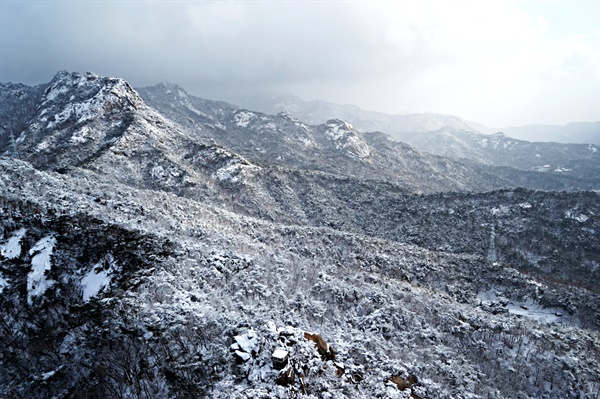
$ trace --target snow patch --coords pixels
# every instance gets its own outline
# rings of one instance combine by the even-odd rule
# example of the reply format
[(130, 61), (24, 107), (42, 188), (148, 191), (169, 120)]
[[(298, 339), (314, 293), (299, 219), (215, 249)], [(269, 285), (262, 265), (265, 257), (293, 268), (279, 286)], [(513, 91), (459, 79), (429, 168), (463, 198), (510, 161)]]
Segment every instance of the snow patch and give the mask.
[(41, 374), (41, 379), (45, 381), (52, 377), (56, 374), (56, 370), (55, 370)]
[(261, 128), (265, 130), (275, 131), (277, 130), (277, 126), (276, 124), (272, 122), (268, 122)]
[(72, 114), (73, 112), (73, 108), (72, 106), (68, 108), (66, 108), (62, 111), (61, 112), (54, 115), (54, 120), (48, 124), (47, 129), (53, 129), (65, 122)]
[(567, 172), (572, 171), (572, 169), (560, 167), (558, 167), (553, 171), (558, 172)]
[(329, 136), (332, 140), (336, 141), (344, 137), (348, 133), (352, 132), (353, 127), (350, 123), (342, 121), (330, 121), (327, 125), (326, 135)]
[(151, 177), (158, 179), (162, 178), (165, 176), (165, 172), (163, 167), (161, 165), (157, 165), (152, 168), (150, 172)]
[(355, 154), (359, 158), (363, 159), (368, 158), (372, 155), (371, 154), (369, 146), (363, 141), (359, 138), (355, 136), (352, 136), (348, 138), (347, 142), (344, 147), (348, 149), (351, 153)]
[(590, 219), (587, 215), (574, 211), (569, 211), (565, 212), (565, 218), (577, 221), (581, 223), (585, 222)]
[(509, 213), (510, 209), (509, 207), (505, 205), (500, 205), (502, 206), (492, 208), (491, 211), (492, 215), (497, 216), (501, 216), (505, 215)]
[(246, 128), (253, 118), (257, 117), (254, 113), (246, 111), (241, 111), (234, 116), (237, 126), (241, 127)]
[(212, 174), (212, 177), (221, 181), (225, 181), (236, 182), (240, 180), (240, 174), (246, 169), (252, 169), (256, 170), (261, 169), (257, 166), (253, 165), (248, 165), (245, 161), (238, 158), (234, 158), (227, 161), (225, 165)]
[(26, 233), (26, 229), (22, 228), (13, 233), (11, 237), (6, 244), (0, 246), (0, 254), (4, 257), (8, 259), (14, 259), (20, 256), (21, 251), (21, 247), (20, 242), (22, 238)]
[(99, 292), (110, 285), (112, 275), (117, 268), (114, 260), (111, 255), (108, 255), (106, 259), (94, 265), (90, 271), (82, 278), (81, 283), (83, 290), (83, 301), (87, 302), (92, 298), (96, 297)]
[(518, 303), (513, 302), (508, 305), (508, 312), (511, 314), (524, 316), (542, 323), (561, 323), (564, 318), (560, 309), (552, 308), (543, 308), (541, 305), (530, 302)]
[(45, 140), (41, 142), (35, 147), (36, 152), (39, 152), (45, 150), (50, 147), (50, 142), (49, 144), (48, 140)]
[[(535, 321), (548, 324), (553, 323), (563, 323), (565, 322), (578, 324), (574, 321), (564, 316), (560, 308), (546, 308), (533, 299), (529, 298), (522, 301), (510, 300), (493, 290), (477, 293), (477, 298), (480, 300), (483, 307), (488, 309), (492, 309), (494, 313), (507, 313), (519, 316), (524, 316)], [(537, 287), (542, 285), (532, 280), (528, 281)]]
[(225, 166), (220, 168), (214, 173), (214, 177), (221, 181), (228, 181), (235, 182), (239, 180), (237, 175), (241, 168), (240, 164), (237, 160), (233, 159), (228, 162)]
[(37, 254), (31, 259), (32, 270), (28, 273), (27, 286), (28, 293), (27, 298), (28, 304), (31, 305), (33, 297), (42, 295), (50, 287), (56, 282), (47, 278), (46, 280), (45, 272), (51, 269), (51, 264), (50, 260), (56, 240), (51, 234), (39, 240), (29, 252), (30, 255)]
[(82, 128), (78, 130), (71, 136), (70, 141), (73, 144), (82, 144), (87, 142), (88, 140), (88, 136), (91, 131), (89, 127), (85, 126), (82, 127)]

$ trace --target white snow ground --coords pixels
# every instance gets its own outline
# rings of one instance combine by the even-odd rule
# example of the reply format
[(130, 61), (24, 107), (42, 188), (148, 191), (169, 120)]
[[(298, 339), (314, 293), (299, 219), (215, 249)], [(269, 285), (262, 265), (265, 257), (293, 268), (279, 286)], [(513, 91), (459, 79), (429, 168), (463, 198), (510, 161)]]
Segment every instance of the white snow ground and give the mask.
[(103, 268), (103, 262), (100, 262), (94, 265), (90, 271), (82, 278), (81, 282), (83, 289), (83, 300), (86, 302), (95, 297), (100, 291), (109, 286), (112, 278), (112, 273), (114, 272), (115, 268), (114, 260), (110, 256), (108, 261), (110, 266), (106, 269)]
[(29, 252), (30, 255), (37, 253), (31, 260), (32, 270), (28, 273), (27, 286), (28, 295), (27, 300), (30, 305), (34, 296), (40, 296), (51, 286), (56, 282), (47, 278), (46, 280), (45, 272), (51, 269), (50, 255), (52, 255), (54, 246), (56, 243), (56, 239), (50, 235), (39, 240)]
[(6, 258), (11, 259), (15, 259), (20, 255), (21, 249), (20, 241), (25, 234), (27, 229), (22, 228), (13, 233), (13, 234), (7, 242), (6, 244), (0, 245), (0, 254)]

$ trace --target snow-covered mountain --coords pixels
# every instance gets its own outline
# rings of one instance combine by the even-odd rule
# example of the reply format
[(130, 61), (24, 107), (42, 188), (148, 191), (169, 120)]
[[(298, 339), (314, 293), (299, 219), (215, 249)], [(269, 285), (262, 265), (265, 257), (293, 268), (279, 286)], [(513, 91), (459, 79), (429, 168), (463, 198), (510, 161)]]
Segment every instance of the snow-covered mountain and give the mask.
[(600, 300), (599, 193), (592, 191), (538, 191), (525, 188), (500, 188), (523, 181), (526, 185), (594, 189), (594, 181), (545, 172), (530, 172), (431, 155), (390, 139), (385, 133), (360, 133), (348, 122), (332, 118), (314, 126), (286, 114), (268, 115), (194, 97), (175, 85), (163, 84), (135, 91), (122, 79), (61, 72), (48, 84), (32, 88), (4, 84), (0, 89), (3, 140), (13, 130), (21, 159), (0, 157), (0, 337), (0, 396), (47, 398), (410, 398), (593, 398), (600, 388)]
[(243, 107), (253, 110), (271, 114), (286, 112), (303, 121), (310, 124), (320, 124), (333, 117), (349, 121), (360, 131), (383, 131), (395, 138), (400, 138), (406, 133), (418, 133), (431, 132), (446, 128), (458, 130), (465, 130), (490, 135), (501, 132), (512, 138), (524, 141), (539, 142), (552, 142), (570, 144), (592, 144), (600, 147), (600, 121), (594, 122), (574, 122), (563, 125), (537, 125), (515, 126), (499, 128), (491, 128), (479, 123), (465, 120), (455, 116), (436, 113), (421, 113), (389, 114), (365, 110), (353, 105), (341, 105), (319, 100), (306, 101), (296, 96), (290, 95), (253, 95), (234, 98), (233, 102)]
[[(219, 144), (234, 150), (248, 159), (263, 164), (271, 164), (352, 176), (364, 179), (393, 182), (412, 191), (428, 192), (466, 190), (477, 190), (482, 191), (511, 186), (524, 186), (541, 189), (593, 189), (600, 186), (600, 182), (594, 175), (573, 173), (554, 173), (558, 169), (522, 167), (517, 163), (508, 163), (514, 169), (496, 168), (507, 164), (493, 162), (494, 158), (486, 159), (467, 157), (469, 165), (455, 159), (462, 155), (452, 151), (440, 157), (396, 141), (386, 134), (376, 133), (361, 133), (351, 124), (339, 119), (330, 119), (320, 125), (310, 125), (284, 112), (275, 116), (238, 108), (219, 102), (212, 102), (190, 95), (182, 88), (175, 85), (160, 84), (153, 87), (137, 89), (146, 103), (178, 123)], [(581, 158), (581, 152), (567, 152), (565, 160), (575, 160)], [(535, 162), (541, 162), (535, 154), (531, 154)], [(589, 157), (591, 150), (586, 148), (584, 155)], [(475, 135), (477, 139), (485, 139), (484, 135)], [(498, 160), (502, 153), (493, 154)], [(566, 161), (561, 164), (568, 170)], [(482, 146), (477, 142), (477, 149)]]
[(474, 123), (468, 123), (474, 128), (482, 133), (491, 134), (501, 132), (516, 139), (538, 142), (575, 143), (584, 144), (593, 144), (600, 147), (600, 121), (594, 122), (572, 122), (565, 125), (545, 125), (541, 124), (535, 125), (516, 126), (500, 128), (490, 128)]
[(271, 114), (286, 112), (307, 123), (317, 125), (325, 122), (329, 119), (334, 118), (345, 120), (351, 123), (360, 131), (380, 131), (388, 133), (393, 137), (397, 134), (408, 132), (425, 132), (437, 130), (446, 127), (473, 130), (469, 123), (455, 116), (435, 113), (389, 114), (364, 110), (354, 105), (340, 105), (320, 100), (306, 101), (296, 96), (288, 95), (255, 95), (234, 99), (235, 103), (249, 109)]
[(334, 116), (350, 122), (359, 130), (363, 132), (378, 131), (388, 133), (393, 139), (407, 143), (420, 150), (455, 159), (465, 159), (493, 166), (507, 166), (528, 171), (540, 171), (565, 174), (584, 179), (597, 179), (600, 174), (600, 130), (599, 123), (573, 123), (563, 126), (536, 125), (502, 129), (489, 129), (482, 125), (465, 121), (457, 117), (432, 113), (420, 114), (392, 115), (364, 110), (352, 105), (339, 105), (316, 100), (307, 102), (295, 96), (256, 96), (238, 99), (247, 108), (269, 113), (284, 111), (308, 123), (319, 124)]
[(592, 144), (565, 144), (549, 142), (532, 142), (514, 139), (502, 133), (484, 135), (471, 131), (446, 128), (426, 133), (405, 133), (398, 136), (399, 139), (428, 152), (457, 159), (465, 159), (490, 165), (512, 167), (520, 170), (546, 172), (556, 175), (566, 175), (590, 181), (597, 180), (600, 175), (600, 147)]

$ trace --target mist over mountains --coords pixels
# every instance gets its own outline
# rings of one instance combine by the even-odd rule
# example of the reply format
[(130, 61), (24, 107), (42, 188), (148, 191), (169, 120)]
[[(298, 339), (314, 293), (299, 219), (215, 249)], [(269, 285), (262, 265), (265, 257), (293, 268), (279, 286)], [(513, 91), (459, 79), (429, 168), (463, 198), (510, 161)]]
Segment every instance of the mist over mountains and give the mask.
[(0, 396), (48, 398), (290, 398), (596, 398), (600, 390), (600, 250), (600, 157), (596, 143), (529, 142), (501, 134), (482, 134), (458, 118), (426, 114), (396, 117), (322, 103), (289, 103), (287, 109), (271, 111), (258, 101), (240, 106), (195, 97), (177, 85), (165, 83), (134, 89), (124, 79), (61, 71), (47, 85), (0, 84), (0, 308), (4, 346), (0, 352)]
[(400, 140), (406, 140), (409, 133), (429, 132), (447, 128), (472, 131), (488, 135), (492, 135), (500, 132), (515, 139), (533, 142), (550, 142), (600, 145), (600, 121), (592, 122), (572, 122), (565, 125), (535, 125), (504, 127), (487, 127), (480, 123), (464, 120), (456, 116), (431, 113), (410, 113), (393, 115), (374, 111), (367, 111), (353, 105), (340, 105), (319, 100), (306, 101), (296, 96), (290, 95), (262, 95), (258, 95), (233, 97), (235, 103), (247, 108), (271, 114), (275, 114), (279, 112), (287, 112), (309, 124), (320, 124), (333, 117), (345, 120), (353, 124), (360, 131), (383, 131)]

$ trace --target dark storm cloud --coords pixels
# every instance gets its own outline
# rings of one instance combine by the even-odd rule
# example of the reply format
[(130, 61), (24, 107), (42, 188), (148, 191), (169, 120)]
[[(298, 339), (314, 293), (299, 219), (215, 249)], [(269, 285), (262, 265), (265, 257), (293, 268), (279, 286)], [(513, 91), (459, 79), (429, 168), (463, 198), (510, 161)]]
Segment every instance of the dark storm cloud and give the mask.
[(46, 82), (49, 73), (59, 69), (93, 69), (100, 73), (116, 73), (143, 84), (151, 84), (163, 79), (171, 79), (196, 86), (268, 86), (312, 80), (359, 79), (369, 74), (380, 73), (381, 58), (373, 57), (385, 44), (369, 30), (357, 9), (341, 8), (332, 3), (288, 3), (227, 3), (47, 2), (6, 3), (3, 7), (3, 80), (12, 79), (30, 82)]
[[(391, 112), (404, 110), (452, 113), (491, 124), (514, 124), (524, 122), (551, 122), (546, 115), (567, 120), (595, 119), (597, 86), (598, 45), (583, 18), (578, 18), (579, 32), (572, 34), (570, 25), (561, 27), (561, 37), (550, 38), (544, 33), (550, 24), (542, 17), (507, 2), (391, 2), (284, 2), (104, 1), (3, 1), (1, 5), (1, 51), (0, 80), (35, 84), (49, 81), (58, 70), (91, 71), (104, 75), (124, 77), (135, 86), (152, 85), (160, 81), (177, 82), (193, 94), (215, 98), (262, 91), (290, 92), (310, 99), (317, 98)], [(552, 102), (550, 93), (563, 92), (564, 103)]]

